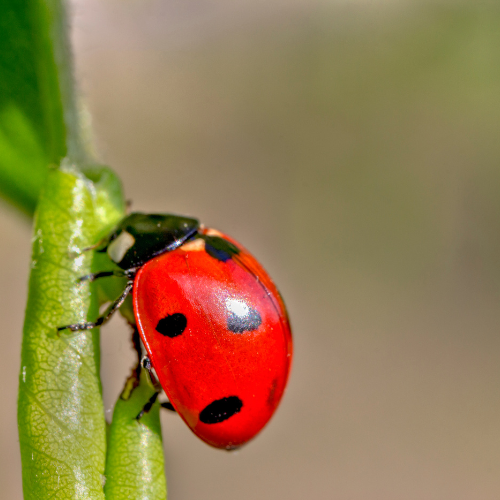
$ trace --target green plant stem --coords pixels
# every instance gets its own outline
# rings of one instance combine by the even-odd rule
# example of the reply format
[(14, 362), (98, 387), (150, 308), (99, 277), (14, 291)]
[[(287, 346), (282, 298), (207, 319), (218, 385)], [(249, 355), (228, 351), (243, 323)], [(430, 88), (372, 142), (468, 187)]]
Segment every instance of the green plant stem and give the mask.
[[(99, 348), (97, 331), (88, 331), (70, 335), (57, 333), (58, 326), (96, 316), (98, 304), (86, 283), (77, 283), (78, 278), (88, 273), (92, 262), (92, 254), (81, 250), (95, 242), (101, 232), (105, 229), (102, 218), (97, 217), (96, 189), (76, 168), (69, 166), (49, 173), (45, 187), (41, 194), (35, 218), (33, 253), (22, 350), (18, 415), (19, 432), (23, 469), (23, 486), (25, 499), (104, 499), (102, 488), (105, 459), (105, 425), (99, 377)], [(110, 210), (111, 214), (107, 227), (115, 223), (116, 211)]]
[[(73, 60), (69, 38), (69, 27), (67, 15), (67, 2), (60, 0), (39, 0), (38, 6), (39, 10), (39, 17), (46, 20), (45, 23), (48, 27), (53, 49), (54, 59), (57, 69), (57, 73), (58, 85), (62, 107), (64, 126), (64, 135), (66, 147), (66, 157), (72, 161), (82, 166), (95, 162), (90, 152), (89, 144), (85, 137), (85, 132), (82, 127), (75, 88)], [(47, 99), (47, 103), (52, 103), (55, 99)], [(46, 114), (51, 115), (52, 110), (48, 109)], [(44, 69), (40, 69), (41, 74)]]
[(165, 500), (167, 496), (160, 423), (159, 414), (160, 406), (157, 400), (151, 408), (138, 419), (137, 417), (151, 398), (156, 392), (145, 372), (141, 372), (140, 380), (137, 379), (137, 374), (134, 370), (116, 404), (109, 433), (105, 488), (106, 500)]

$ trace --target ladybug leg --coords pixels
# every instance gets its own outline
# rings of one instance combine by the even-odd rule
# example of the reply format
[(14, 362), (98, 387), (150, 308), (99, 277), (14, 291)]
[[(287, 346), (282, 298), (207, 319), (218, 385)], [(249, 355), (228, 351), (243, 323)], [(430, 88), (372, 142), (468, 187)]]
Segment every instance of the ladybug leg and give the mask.
[(95, 250), (99, 252), (103, 252), (107, 250), (107, 245), (102, 248), (101, 248), (108, 239), (108, 237), (105, 237), (99, 241), (95, 244), (84, 248), (80, 251), (85, 252)]
[(161, 403), (160, 404), (161, 407), (170, 411), (176, 412), (175, 408), (173, 406), (169, 401)]
[(100, 326), (107, 322), (110, 318), (121, 306), (131, 291), (133, 287), (133, 281), (129, 281), (121, 295), (107, 308), (103, 315), (98, 318), (95, 322), (78, 323), (62, 326), (57, 328), (58, 332), (63, 330), (68, 329), (74, 332), (76, 331), (89, 330)]
[(136, 267), (131, 269), (125, 270), (118, 269), (109, 271), (104, 271), (96, 273), (89, 274), (81, 277), (78, 279), (78, 283), (86, 281), (92, 282), (100, 278), (105, 277), (111, 277), (109, 276), (132, 278), (136, 272)]
[(159, 394), (159, 392), (155, 392), (153, 395), (144, 406), (137, 416), (135, 418), (136, 420), (140, 420), (144, 414), (149, 412), (156, 400)]
[(126, 275), (120, 270), (116, 270), (112, 271), (106, 271), (90, 274), (80, 277), (77, 281), (78, 283), (87, 281), (92, 282), (99, 278), (111, 276), (123, 277)]
[(140, 361), (140, 364), (143, 369), (146, 370), (149, 376), (150, 380), (153, 385), (158, 391), (159, 393), (161, 390), (161, 386), (155, 374), (152, 369), (152, 365), (148, 355), (144, 355)]
[[(149, 358), (146, 354), (141, 360), (141, 364), (142, 368), (148, 372), (151, 379), (155, 387), (161, 388), (160, 384), (157, 382), (153, 372), (152, 371), (152, 366)], [(171, 411), (176, 412), (176, 411), (172, 404), (169, 401), (160, 403), (161, 407)], [(156, 398), (159, 393), (161, 391), (157, 391)]]
[(152, 365), (150, 360), (148, 356), (146, 355), (144, 355), (141, 360), (140, 362), (142, 367), (146, 370), (147, 370), (151, 378), (152, 372)]

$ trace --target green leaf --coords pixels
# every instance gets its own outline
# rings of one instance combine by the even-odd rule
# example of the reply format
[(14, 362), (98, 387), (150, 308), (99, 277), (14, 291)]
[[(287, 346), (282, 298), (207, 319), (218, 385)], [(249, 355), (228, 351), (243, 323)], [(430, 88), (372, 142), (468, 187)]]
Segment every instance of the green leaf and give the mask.
[(139, 381), (134, 370), (116, 404), (109, 433), (108, 450), (106, 465), (106, 479), (105, 488), (106, 500), (166, 500), (167, 496), (161, 433), (159, 414), (160, 406), (157, 401), (138, 420), (137, 417), (154, 395), (156, 391), (150, 382), (146, 373), (142, 370)]
[(71, 62), (65, 29), (63, 2), (58, 0), (1, 0), (0, 5), (0, 194), (30, 215), (34, 212), (38, 196), (46, 178), (49, 164), (58, 165), (64, 156), (77, 157), (75, 144), (80, 142), (72, 87)]
[(11, 103), (0, 110), (0, 193), (24, 212), (30, 214), (34, 211), (38, 196), (47, 174), (48, 157), (32, 123), (19, 107)]
[(92, 262), (92, 252), (82, 252), (84, 248), (94, 244), (101, 233), (117, 222), (119, 211), (108, 209), (109, 218), (98, 204), (99, 190), (85, 177), (70, 165), (58, 170), (50, 171), (40, 198), (35, 218), (33, 250), (28, 300), (23, 336), (18, 413), (19, 434), (23, 467), (23, 486), (25, 499), (104, 499), (103, 486), (106, 444), (104, 415), (99, 376), (99, 344), (96, 330), (68, 334), (63, 332), (58, 335), (57, 326), (94, 319), (97, 314), (97, 302), (87, 282), (77, 283), (78, 278), (89, 273)]

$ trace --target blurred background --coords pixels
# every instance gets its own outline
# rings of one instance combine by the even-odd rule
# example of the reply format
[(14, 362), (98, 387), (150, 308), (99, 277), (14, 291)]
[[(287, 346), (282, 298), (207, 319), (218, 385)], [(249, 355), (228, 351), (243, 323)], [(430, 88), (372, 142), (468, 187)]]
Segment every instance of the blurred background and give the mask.
[[(288, 390), (274, 419), (255, 440), (234, 454), (214, 450), (197, 440), (175, 414), (162, 415), (170, 500), (221, 499), (477, 500), (500, 498), (500, 6), (495, 2), (280, 0), (72, 0), (72, 17), (77, 79), (89, 108), (99, 156), (120, 174), (133, 210), (171, 212), (197, 216), (206, 224), (228, 233), (248, 247), (274, 277), (287, 303), (294, 329), (295, 359)], [(0, 480), (3, 498), (22, 500), (15, 410), (20, 347), (31, 239), (29, 223), (2, 202), (0, 213), (0, 260), (3, 380), (0, 389)], [(102, 372), (106, 410), (109, 416), (133, 359), (125, 324), (117, 317), (102, 332)]]

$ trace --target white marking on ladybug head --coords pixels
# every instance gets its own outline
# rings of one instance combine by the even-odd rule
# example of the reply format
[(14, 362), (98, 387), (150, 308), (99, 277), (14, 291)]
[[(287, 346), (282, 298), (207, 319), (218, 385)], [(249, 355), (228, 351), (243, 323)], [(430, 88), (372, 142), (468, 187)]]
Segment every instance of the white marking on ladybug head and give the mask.
[(205, 249), (205, 242), (202, 238), (197, 238), (184, 244), (180, 247), (181, 250), (186, 251), (204, 251)]
[(250, 310), (249, 306), (242, 300), (235, 299), (231, 299), (227, 298), (226, 301), (226, 307), (228, 311), (232, 313), (241, 318), (245, 317), (249, 314)]
[(205, 231), (205, 234), (208, 236), (223, 237), (223, 234), (219, 231), (215, 229), (209, 228), (208, 227)]
[(121, 262), (127, 252), (135, 243), (135, 238), (129, 233), (124, 231), (108, 245), (107, 253), (110, 258), (113, 262), (117, 263)]

